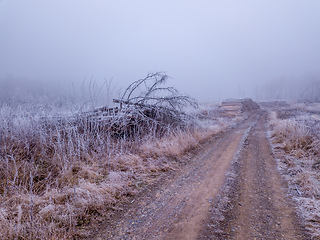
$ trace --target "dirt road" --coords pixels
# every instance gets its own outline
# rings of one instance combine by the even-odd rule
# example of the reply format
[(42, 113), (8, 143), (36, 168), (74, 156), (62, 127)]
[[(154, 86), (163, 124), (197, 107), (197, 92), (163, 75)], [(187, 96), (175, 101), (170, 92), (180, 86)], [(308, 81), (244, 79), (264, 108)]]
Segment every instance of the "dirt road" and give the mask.
[(294, 209), (287, 198), (285, 186), (277, 172), (266, 134), (266, 113), (262, 111), (253, 114), (246, 120), (233, 129), (229, 130), (206, 144), (203, 151), (195, 156), (179, 171), (172, 177), (164, 180), (156, 186), (145, 191), (131, 204), (129, 209), (115, 216), (105, 229), (96, 239), (308, 239), (304, 230), (300, 225)]

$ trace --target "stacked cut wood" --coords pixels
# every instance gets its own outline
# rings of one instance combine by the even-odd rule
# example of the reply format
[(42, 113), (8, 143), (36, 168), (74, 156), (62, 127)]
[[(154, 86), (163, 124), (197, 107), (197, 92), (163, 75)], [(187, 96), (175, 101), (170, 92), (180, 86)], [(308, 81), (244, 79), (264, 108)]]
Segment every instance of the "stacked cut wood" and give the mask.
[(223, 115), (226, 116), (236, 116), (241, 114), (242, 104), (242, 99), (229, 99), (224, 101), (223, 101), (221, 105), (220, 110), (221, 110)]
[(228, 99), (222, 102), (220, 109), (222, 113), (223, 116), (238, 116), (245, 112), (248, 112), (259, 109), (260, 108), (258, 104), (251, 99), (250, 98), (247, 98), (243, 99)]

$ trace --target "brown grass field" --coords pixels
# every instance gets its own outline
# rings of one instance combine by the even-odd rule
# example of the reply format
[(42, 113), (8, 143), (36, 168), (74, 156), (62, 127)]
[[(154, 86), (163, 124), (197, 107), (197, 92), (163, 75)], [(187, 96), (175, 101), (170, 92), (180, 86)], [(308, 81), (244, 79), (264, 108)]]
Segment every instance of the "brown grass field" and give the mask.
[(70, 239), (87, 237), (88, 233), (85, 229), (86, 225), (93, 228), (104, 218), (108, 217), (113, 210), (118, 208), (120, 203), (137, 194), (146, 186), (152, 184), (163, 172), (172, 171), (178, 166), (178, 159), (190, 150), (196, 148), (200, 142), (221, 131), (240, 119), (221, 118), (214, 116), (216, 107), (212, 108), (208, 106), (200, 108), (195, 115), (197, 120), (185, 128), (168, 128), (165, 133), (160, 136), (154, 133), (153, 129), (146, 129), (147, 133), (140, 137), (134, 138), (118, 138), (102, 131), (93, 133), (89, 130), (79, 128), (68, 122), (60, 123), (51, 117), (50, 112), (44, 111), (45, 106), (38, 106), (40, 111), (31, 111), (32, 107), (19, 107), (4, 103), (0, 109), (0, 235), (0, 239)]

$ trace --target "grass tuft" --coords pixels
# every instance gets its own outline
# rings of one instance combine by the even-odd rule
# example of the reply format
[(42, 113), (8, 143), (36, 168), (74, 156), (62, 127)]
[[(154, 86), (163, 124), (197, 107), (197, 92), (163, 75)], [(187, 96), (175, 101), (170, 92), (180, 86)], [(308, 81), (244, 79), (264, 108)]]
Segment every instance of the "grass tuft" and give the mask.
[[(320, 133), (319, 128), (315, 128), (320, 120), (320, 115), (315, 116), (315, 114), (310, 112), (310, 107), (299, 104), (299, 111), (290, 109), (290, 112), (299, 112), (299, 114), (291, 114), (289, 118), (278, 118), (284, 114), (278, 114), (274, 111), (270, 113), (269, 122), (271, 129), (270, 135), (272, 144), (278, 160), (279, 169), (288, 181), (292, 193), (299, 207), (299, 212), (305, 221), (305, 225), (315, 238), (320, 238), (320, 163), (320, 147), (319, 149)], [(312, 109), (313, 113), (316, 110)]]

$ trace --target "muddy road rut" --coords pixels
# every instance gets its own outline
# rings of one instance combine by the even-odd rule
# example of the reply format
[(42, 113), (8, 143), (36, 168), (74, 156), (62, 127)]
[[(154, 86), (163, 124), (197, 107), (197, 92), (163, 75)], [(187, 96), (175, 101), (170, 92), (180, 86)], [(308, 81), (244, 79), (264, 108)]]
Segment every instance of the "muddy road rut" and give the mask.
[(169, 178), (163, 180), (158, 185), (144, 191), (130, 206), (127, 210), (120, 213), (107, 224), (104, 229), (95, 239), (309, 239), (300, 222), (291, 203), (288, 198), (285, 186), (277, 172), (275, 162), (268, 141), (266, 133), (266, 112), (260, 111), (253, 114), (246, 120), (206, 144), (203, 151), (190, 159), (188, 164)]

